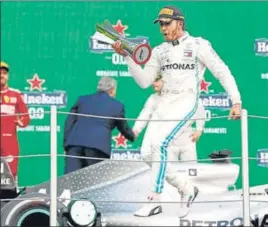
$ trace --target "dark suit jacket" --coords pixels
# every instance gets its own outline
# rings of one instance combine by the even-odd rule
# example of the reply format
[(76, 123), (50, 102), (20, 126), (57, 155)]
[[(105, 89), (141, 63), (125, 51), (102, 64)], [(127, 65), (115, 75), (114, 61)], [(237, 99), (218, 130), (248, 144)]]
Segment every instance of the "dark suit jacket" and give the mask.
[[(69, 114), (65, 122), (64, 135), (64, 146), (66, 150), (70, 146), (81, 146), (98, 149), (105, 153), (109, 155), (111, 154), (111, 132), (116, 126), (125, 138), (131, 141), (134, 141), (135, 137), (132, 130), (128, 125), (126, 120), (104, 119), (89, 117), (80, 116), (74, 115)], [(70, 113), (75, 113), (101, 116), (110, 117), (125, 118), (125, 112), (123, 104), (111, 97), (105, 92), (98, 92), (91, 95), (80, 96), (77, 101), (75, 105), (71, 109)]]

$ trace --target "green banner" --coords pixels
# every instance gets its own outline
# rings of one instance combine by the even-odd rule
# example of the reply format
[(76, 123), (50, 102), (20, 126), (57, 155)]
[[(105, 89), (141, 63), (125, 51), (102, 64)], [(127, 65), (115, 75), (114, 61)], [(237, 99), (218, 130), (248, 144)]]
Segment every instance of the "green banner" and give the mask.
[[(19, 164), (19, 175), (20, 185), (32, 185), (48, 180), (50, 173), (50, 159), (44, 155), (50, 153), (50, 116), (47, 112), (51, 105), (57, 105), (60, 111), (67, 112), (74, 103), (78, 96), (95, 92), (97, 83), (101, 76), (112, 76), (118, 80), (118, 88), (117, 99), (125, 104), (127, 117), (136, 118), (141, 110), (146, 100), (153, 91), (152, 88), (142, 89), (137, 85), (127, 69), (124, 59), (112, 51), (111, 47), (96, 42), (93, 37), (95, 32), (95, 25), (108, 19), (119, 33), (128, 38), (147, 39), (153, 47), (159, 44), (163, 41), (158, 25), (154, 25), (153, 21), (166, 2), (134, 2), (1, 2), (1, 59), (7, 62), (11, 66), (10, 77), (10, 86), (21, 90), (28, 105), (31, 115), (31, 124), (26, 128), (20, 129), (19, 135), (21, 155), (31, 155), (40, 154), (45, 156), (26, 158), (21, 158)], [(242, 95), (243, 105), (251, 115), (262, 115), (268, 116), (267, 97), (268, 85), (268, 29), (265, 25), (268, 13), (268, 2), (177, 2), (173, 4), (181, 8), (185, 15), (187, 29), (191, 35), (204, 37), (210, 41), (217, 52), (230, 68), (236, 80)], [(224, 90), (217, 80), (207, 71), (204, 80), (201, 85), (202, 93), (202, 101), (206, 108), (208, 119), (205, 130), (198, 144), (198, 159), (206, 159), (211, 152), (222, 149), (230, 149), (233, 153), (233, 157), (242, 157), (240, 121), (231, 121), (227, 119), (212, 119), (213, 117), (229, 115), (230, 101)], [(261, 157), (259, 161), (250, 159), (250, 186), (268, 183), (268, 169), (263, 157), (267, 157), (268, 143), (268, 120), (253, 118), (249, 118), (249, 155), (254, 158)], [(115, 152), (114, 157), (122, 159), (132, 158), (137, 159), (142, 140), (142, 136), (133, 144), (119, 137), (118, 131), (114, 131), (112, 141)], [(58, 153), (63, 155), (62, 139), (66, 114), (58, 114)], [(58, 175), (63, 174), (64, 159), (59, 156), (58, 169)], [(236, 187), (241, 187), (241, 173)], [(241, 164), (241, 160), (234, 160), (235, 163)], [(132, 120), (129, 125), (134, 126)]]

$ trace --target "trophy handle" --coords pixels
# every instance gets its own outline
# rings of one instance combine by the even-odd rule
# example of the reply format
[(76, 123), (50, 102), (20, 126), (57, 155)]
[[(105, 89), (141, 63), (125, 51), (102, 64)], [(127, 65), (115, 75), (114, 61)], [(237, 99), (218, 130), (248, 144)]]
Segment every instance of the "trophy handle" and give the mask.
[(131, 41), (124, 37), (115, 30), (109, 20), (105, 19), (104, 23), (103, 25), (99, 24), (96, 24), (96, 29), (97, 31), (110, 39), (115, 42), (118, 40), (122, 41), (121, 42), (122, 48), (129, 56), (133, 58), (134, 61), (138, 64), (144, 64), (150, 59), (151, 53), (151, 49), (149, 45), (143, 41), (144, 42), (138, 41)]
[(104, 27), (105, 27), (114, 32), (114, 33), (118, 33), (113, 27), (109, 20), (107, 19), (105, 19), (104, 21), (104, 25), (103, 23)]
[[(122, 44), (122, 48), (128, 52), (131, 53), (132, 51), (132, 49), (128, 47), (127, 42), (125, 42), (123, 37), (119, 37), (121, 36), (112, 28), (112, 32), (110, 28), (105, 28), (101, 25), (100, 24), (96, 24), (96, 30), (116, 42), (118, 40), (120, 40)], [(107, 29), (109, 29), (109, 31), (107, 30), (105, 30)], [(116, 32), (113, 32), (114, 31)]]
[(108, 37), (109, 38), (115, 41), (117, 40), (117, 38), (116, 34), (113, 33), (104, 29), (104, 27), (99, 24), (96, 24), (96, 30), (101, 33)]

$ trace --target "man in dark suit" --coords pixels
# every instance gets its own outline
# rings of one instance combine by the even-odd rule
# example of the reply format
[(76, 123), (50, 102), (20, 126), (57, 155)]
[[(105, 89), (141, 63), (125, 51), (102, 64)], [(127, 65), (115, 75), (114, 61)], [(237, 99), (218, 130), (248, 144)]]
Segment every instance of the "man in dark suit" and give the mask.
[[(109, 119), (110, 118), (125, 118), (125, 114), (124, 105), (115, 99), (117, 84), (115, 80), (109, 77), (104, 77), (98, 82), (97, 92), (94, 94), (82, 96), (79, 97), (76, 103), (71, 109), (70, 113), (75, 113), (89, 115), (94, 115), (106, 117), (107, 118), (101, 118), (69, 114), (65, 122), (64, 137), (64, 147), (67, 155), (98, 158), (110, 158), (111, 152), (111, 133), (114, 128), (117, 127), (124, 137), (132, 142), (135, 140), (135, 136), (132, 130), (128, 125), (127, 120)], [(92, 165), (103, 160), (91, 159), (86, 159), (67, 157), (65, 165), (65, 174), (69, 173), (87, 166)]]

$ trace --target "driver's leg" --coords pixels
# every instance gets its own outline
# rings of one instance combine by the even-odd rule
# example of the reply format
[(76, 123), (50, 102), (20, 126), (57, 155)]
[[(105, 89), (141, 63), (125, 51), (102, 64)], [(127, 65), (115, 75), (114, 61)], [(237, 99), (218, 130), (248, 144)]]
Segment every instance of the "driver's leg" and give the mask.
[(197, 158), (196, 143), (191, 141), (189, 144), (181, 148), (181, 161), (185, 162), (186, 163), (197, 163)]
[[(148, 126), (143, 139), (141, 149), (141, 156), (142, 160), (146, 162), (151, 168), (153, 163), (153, 158), (155, 159), (155, 157), (153, 157), (152, 151), (152, 140), (156, 125), (153, 125), (156, 123), (151, 122)], [(134, 214), (136, 216), (142, 217), (146, 217), (158, 214), (162, 212), (162, 208), (160, 204), (161, 203), (156, 203), (156, 201), (160, 201), (160, 195), (150, 193), (147, 197), (147, 203), (141, 206)], [(154, 202), (152, 204), (151, 200), (152, 201)]]
[[(163, 191), (166, 177), (169, 183), (178, 189), (178, 192), (182, 192), (182, 202), (189, 207), (195, 198), (197, 194), (196, 188), (195, 188), (189, 183), (187, 179), (177, 177), (176, 171), (168, 162), (168, 150), (169, 146), (176, 137), (183, 132), (185, 128), (189, 127), (189, 120), (195, 113), (198, 104), (190, 98), (195, 99), (195, 96), (189, 96), (192, 94), (187, 94), (187, 97), (183, 97), (180, 99), (176, 96), (173, 101), (167, 100), (167, 103), (163, 102), (158, 105), (158, 109), (154, 113), (152, 119), (155, 117), (162, 120), (169, 119), (182, 119), (177, 121), (166, 121), (158, 123), (153, 123), (156, 125), (153, 131), (153, 138), (151, 139), (152, 147), (152, 162), (151, 187), (151, 191), (152, 199), (157, 203), (161, 198), (161, 194)], [(144, 212), (142, 216), (150, 216), (151, 214), (150, 210), (146, 210), (147, 213)], [(170, 109), (171, 111), (167, 111)]]

